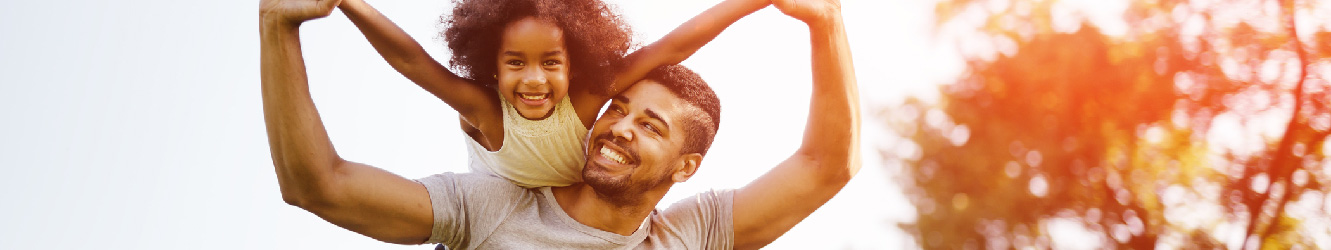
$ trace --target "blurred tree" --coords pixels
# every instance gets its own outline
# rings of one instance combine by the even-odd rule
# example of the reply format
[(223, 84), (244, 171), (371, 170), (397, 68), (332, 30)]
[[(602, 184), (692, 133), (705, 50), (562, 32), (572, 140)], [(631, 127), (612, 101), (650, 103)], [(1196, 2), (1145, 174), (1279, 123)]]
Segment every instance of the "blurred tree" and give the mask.
[(1033, 247), (1053, 248), (1058, 234), (1085, 231), (1100, 247), (1146, 249), (1162, 246), (1194, 248), (1331, 248), (1327, 195), (1331, 169), (1326, 140), (1331, 128), (1331, 86), (1324, 78), (1331, 73), (1331, 33), (1318, 17), (1331, 7), (1314, 1), (1230, 0), (1196, 1), (1168, 0), (1131, 1), (1122, 16), (1127, 31), (1108, 36), (1092, 23), (1086, 23), (1073, 4), (1051, 0), (944, 0), (936, 8), (940, 34), (956, 36), (968, 69), (957, 81), (941, 88), (937, 104), (914, 99), (880, 113), (897, 135), (907, 140), (881, 148), (887, 161), (903, 163), (901, 181), (919, 214), (917, 221), (903, 226), (925, 248), (965, 249)]

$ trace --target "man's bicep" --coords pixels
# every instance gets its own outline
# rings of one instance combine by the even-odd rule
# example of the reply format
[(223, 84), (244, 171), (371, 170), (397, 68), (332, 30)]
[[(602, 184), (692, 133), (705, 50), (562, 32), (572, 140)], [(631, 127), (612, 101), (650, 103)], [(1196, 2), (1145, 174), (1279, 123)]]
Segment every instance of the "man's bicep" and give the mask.
[(821, 178), (817, 171), (816, 162), (797, 155), (788, 159), (754, 181), (735, 192), (734, 199), (734, 240), (736, 249), (754, 249), (763, 247), (776, 239), (801, 221), (833, 197), (845, 184)]
[(359, 163), (342, 161), (336, 169), (336, 176), (328, 188), (327, 202), (311, 208), (311, 212), (336, 225), (381, 241), (399, 244), (420, 244), (430, 237), (434, 222), (429, 195), (424, 185), (381, 169)]

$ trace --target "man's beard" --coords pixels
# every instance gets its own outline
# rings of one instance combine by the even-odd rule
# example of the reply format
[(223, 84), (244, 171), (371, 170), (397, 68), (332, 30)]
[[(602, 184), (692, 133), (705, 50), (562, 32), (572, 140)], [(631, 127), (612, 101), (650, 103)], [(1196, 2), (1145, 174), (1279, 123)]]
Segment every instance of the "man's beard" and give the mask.
[(589, 186), (602, 198), (609, 202), (621, 205), (630, 205), (638, 203), (643, 197), (648, 190), (670, 180), (669, 175), (663, 174), (658, 175), (654, 179), (646, 181), (634, 182), (631, 177), (635, 174), (650, 174), (636, 172), (621, 176), (611, 176), (601, 171), (594, 170), (593, 167), (584, 167), (584, 182)]
[[(604, 200), (621, 205), (629, 205), (638, 203), (644, 196), (643, 195), (647, 190), (670, 180), (668, 174), (631, 171), (626, 175), (620, 176), (614, 176), (606, 172), (603, 166), (594, 166), (593, 157), (590, 152), (586, 157), (586, 165), (583, 169), (583, 181), (589, 186)], [(634, 159), (638, 165), (632, 170), (638, 170), (642, 163), (640, 157), (634, 149), (609, 133), (605, 133), (588, 141), (601, 142), (605, 144), (613, 144), (624, 151)], [(632, 177), (638, 174), (656, 174), (651, 180), (635, 183)]]

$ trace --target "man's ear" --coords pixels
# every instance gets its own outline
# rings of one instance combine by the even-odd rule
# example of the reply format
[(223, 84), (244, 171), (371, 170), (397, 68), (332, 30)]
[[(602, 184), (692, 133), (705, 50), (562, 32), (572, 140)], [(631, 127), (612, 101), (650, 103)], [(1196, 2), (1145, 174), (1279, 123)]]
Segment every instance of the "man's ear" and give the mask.
[(698, 153), (690, 153), (681, 156), (679, 163), (675, 171), (672, 175), (672, 180), (677, 183), (686, 181), (696, 173), (702, 159), (702, 155)]

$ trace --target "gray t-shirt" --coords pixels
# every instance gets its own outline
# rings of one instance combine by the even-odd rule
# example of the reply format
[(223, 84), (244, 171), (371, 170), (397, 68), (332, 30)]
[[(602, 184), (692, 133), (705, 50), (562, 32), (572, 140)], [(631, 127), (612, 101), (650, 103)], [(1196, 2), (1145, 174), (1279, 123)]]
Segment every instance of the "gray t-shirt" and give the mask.
[(580, 223), (567, 215), (554, 199), (549, 187), (525, 189), (499, 177), (472, 173), (464, 174), (444, 173), (416, 180), (427, 188), (433, 208), (434, 224), (428, 243), (440, 243), (452, 249), (733, 249), (732, 190), (707, 191), (678, 202), (665, 209), (653, 211), (635, 233), (625, 236), (597, 229)]

